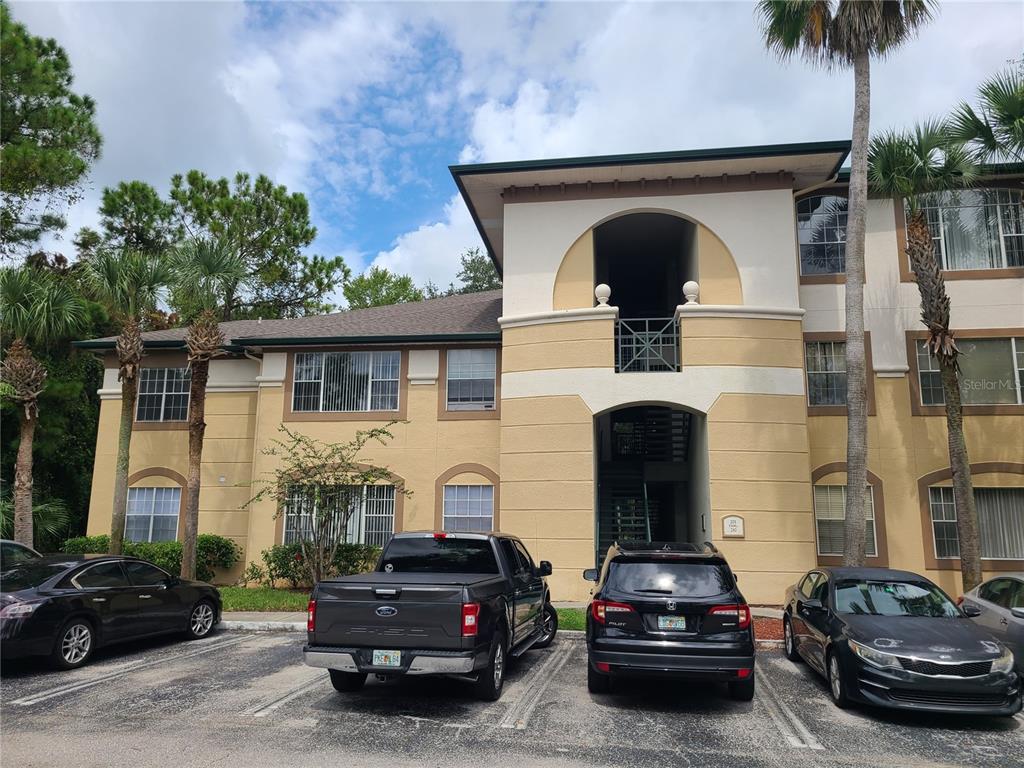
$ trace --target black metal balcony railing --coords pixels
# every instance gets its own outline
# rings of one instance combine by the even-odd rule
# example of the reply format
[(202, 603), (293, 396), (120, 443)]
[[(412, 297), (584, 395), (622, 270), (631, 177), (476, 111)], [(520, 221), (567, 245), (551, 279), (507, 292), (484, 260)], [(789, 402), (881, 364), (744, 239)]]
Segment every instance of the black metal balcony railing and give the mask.
[(676, 318), (641, 318), (639, 319), (620, 319), (616, 321), (616, 372), (650, 372), (679, 371), (679, 327)]

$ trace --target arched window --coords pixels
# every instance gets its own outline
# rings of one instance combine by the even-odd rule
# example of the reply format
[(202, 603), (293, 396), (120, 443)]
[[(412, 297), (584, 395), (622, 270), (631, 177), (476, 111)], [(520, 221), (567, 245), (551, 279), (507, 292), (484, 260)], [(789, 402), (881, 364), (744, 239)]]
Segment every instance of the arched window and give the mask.
[(921, 198), (921, 209), (925, 213), (932, 235), (936, 254), (944, 270), (994, 269), (1024, 266), (1024, 210), (1021, 191), (1012, 189), (970, 189), (932, 193)]
[(845, 250), (848, 202), (846, 197), (833, 195), (814, 195), (797, 201), (797, 225), (800, 254), (801, 275), (840, 274), (845, 272)]

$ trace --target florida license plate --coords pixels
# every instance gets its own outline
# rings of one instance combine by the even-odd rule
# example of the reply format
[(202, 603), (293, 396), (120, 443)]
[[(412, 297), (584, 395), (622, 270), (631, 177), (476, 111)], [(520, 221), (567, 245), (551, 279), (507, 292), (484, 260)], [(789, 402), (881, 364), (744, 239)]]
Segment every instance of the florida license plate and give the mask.
[(373, 655), (372, 662), (374, 666), (397, 667), (401, 667), (401, 652), (392, 650), (374, 650)]
[(686, 616), (666, 616), (662, 615), (658, 617), (658, 628), (662, 630), (667, 630), (686, 631)]

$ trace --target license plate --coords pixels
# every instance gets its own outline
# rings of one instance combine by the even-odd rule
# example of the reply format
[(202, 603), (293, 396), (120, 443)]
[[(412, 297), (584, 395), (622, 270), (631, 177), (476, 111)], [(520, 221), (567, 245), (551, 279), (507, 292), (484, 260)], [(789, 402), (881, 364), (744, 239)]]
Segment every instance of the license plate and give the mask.
[(401, 651), (385, 650), (374, 650), (372, 662), (373, 666), (396, 667), (401, 667)]
[(686, 616), (668, 616), (660, 615), (658, 618), (658, 628), (662, 630), (669, 630), (686, 631)]

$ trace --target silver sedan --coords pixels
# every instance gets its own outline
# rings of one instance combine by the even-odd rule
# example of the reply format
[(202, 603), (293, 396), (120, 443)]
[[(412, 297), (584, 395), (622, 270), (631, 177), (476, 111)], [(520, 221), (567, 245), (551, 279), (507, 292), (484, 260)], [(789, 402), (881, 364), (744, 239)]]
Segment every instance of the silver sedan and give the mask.
[(1011, 648), (1016, 660), (1016, 670), (1024, 676), (1024, 574), (1017, 574), (1005, 574), (992, 578), (966, 593), (962, 599), (963, 606), (972, 606), (980, 612), (973, 619), (989, 630), (1006, 645)]

